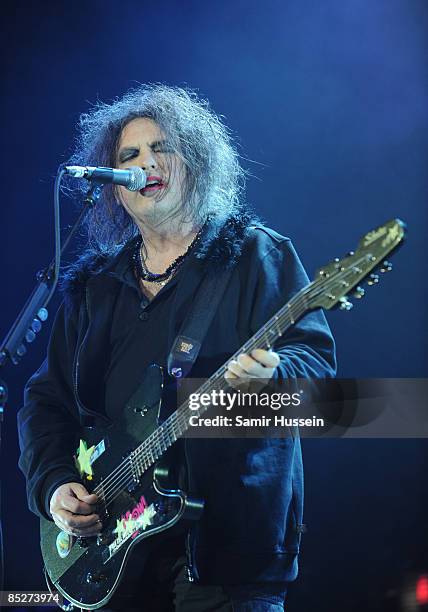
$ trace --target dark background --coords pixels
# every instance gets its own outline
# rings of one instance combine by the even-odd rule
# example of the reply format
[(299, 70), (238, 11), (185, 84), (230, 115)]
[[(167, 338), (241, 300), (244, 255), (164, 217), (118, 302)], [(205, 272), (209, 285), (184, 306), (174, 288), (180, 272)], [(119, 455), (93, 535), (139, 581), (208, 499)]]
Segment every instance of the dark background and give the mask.
[[(2, 6), (2, 131), (3, 153), (1, 260), (2, 277), (0, 336), (4, 336), (34, 284), (34, 273), (53, 256), (52, 176), (71, 151), (78, 116), (98, 99), (110, 100), (138, 82), (160, 82), (197, 88), (237, 135), (245, 166), (253, 175), (248, 184), (248, 198), (269, 225), (292, 238), (310, 275), (321, 265), (355, 247), (362, 234), (395, 216), (408, 223), (408, 239), (393, 261), (395, 267), (350, 313), (334, 312), (327, 315), (337, 341), (340, 376), (363, 377), (427, 377), (427, 289), (425, 255), (427, 222), (428, 102), (428, 3), (424, 0), (285, 0), (200, 2), (196, 1), (118, 2), (94, 0), (85, 3), (31, 2), (16, 1)], [(301, 558), (301, 573), (290, 594), (288, 611), (395, 610), (396, 590), (406, 575), (427, 570), (427, 470), (428, 444), (426, 440), (308, 440), (304, 442), (306, 473), (306, 521), (308, 525)], [(7, 589), (44, 589), (38, 545), (38, 521), (26, 508), (23, 478), (17, 467), (16, 411), (20, 407), (24, 382), (44, 358), (49, 328), (45, 328), (19, 367), (8, 366), (3, 373), (10, 386), (10, 399), (3, 433), (2, 470)], [(65, 199), (62, 210), (63, 228), (76, 217), (76, 207)]]

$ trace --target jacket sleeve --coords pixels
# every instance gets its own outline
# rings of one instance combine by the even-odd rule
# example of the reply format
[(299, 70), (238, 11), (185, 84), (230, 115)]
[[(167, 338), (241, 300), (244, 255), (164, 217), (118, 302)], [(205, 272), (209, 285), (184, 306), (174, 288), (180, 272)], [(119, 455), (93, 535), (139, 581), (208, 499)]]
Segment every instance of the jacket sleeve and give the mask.
[(29, 508), (35, 513), (46, 518), (51, 518), (49, 511), (49, 500), (55, 489), (62, 484), (73, 481), (82, 482), (74, 463), (73, 455), (76, 449), (77, 435), (80, 427), (77, 410), (73, 398), (73, 382), (72, 378), (73, 358), (77, 343), (77, 314), (62, 304), (57, 313), (49, 342), (47, 358), (39, 369), (27, 383), (24, 394), (24, 406), (18, 413), (18, 428), (21, 454), (18, 465), (26, 477)]
[[(280, 363), (275, 373), (276, 378), (298, 377), (303, 378), (325, 378), (334, 377), (336, 372), (335, 344), (330, 330), (322, 310), (315, 310), (307, 313), (289, 329), (283, 335), (275, 344), (274, 349), (280, 355)], [(270, 246), (261, 257), (251, 321), (252, 333), (254, 333), (272, 316), (310, 281), (289, 239), (281, 237), (282, 240), (269, 241)]]

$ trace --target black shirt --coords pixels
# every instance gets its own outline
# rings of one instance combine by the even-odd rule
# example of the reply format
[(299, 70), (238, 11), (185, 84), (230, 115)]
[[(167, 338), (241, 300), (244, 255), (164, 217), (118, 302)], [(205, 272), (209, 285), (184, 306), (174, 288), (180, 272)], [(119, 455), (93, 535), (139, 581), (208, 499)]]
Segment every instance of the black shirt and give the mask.
[(151, 301), (141, 290), (134, 272), (132, 260), (128, 251), (112, 274), (121, 281), (121, 286), (117, 294), (110, 333), (110, 361), (105, 378), (105, 408), (107, 416), (114, 420), (119, 419), (125, 404), (140, 385), (145, 368), (154, 362), (166, 368), (169, 340), (169, 322), (174, 305), (178, 282), (183, 273), (184, 261), (173, 277), (158, 293)]

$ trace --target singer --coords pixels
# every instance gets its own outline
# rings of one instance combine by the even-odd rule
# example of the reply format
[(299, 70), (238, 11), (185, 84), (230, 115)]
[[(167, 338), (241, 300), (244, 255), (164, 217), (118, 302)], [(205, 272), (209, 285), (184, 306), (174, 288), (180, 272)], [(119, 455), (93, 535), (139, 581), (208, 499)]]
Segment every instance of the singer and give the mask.
[[(81, 117), (78, 145), (68, 164), (121, 169), (140, 166), (148, 178), (145, 187), (134, 192), (121, 185), (105, 185), (99, 202), (85, 218), (86, 244), (78, 260), (63, 273), (63, 302), (56, 316), (45, 361), (26, 386), (24, 407), (19, 411), (20, 466), (27, 479), (28, 505), (35, 514), (55, 522), (64, 533), (88, 539), (103, 530), (99, 501), (73, 460), (82, 424), (107, 420), (119, 428), (124, 407), (140, 384), (144, 370), (154, 362), (173, 374), (174, 341), (191, 315), (197, 298), (215, 277), (227, 269), (229, 277), (210, 324), (199, 339), (201, 349), (191, 369), (191, 377), (209, 377), (293, 295), (307, 283), (307, 276), (289, 239), (264, 226), (244, 201), (245, 174), (229, 131), (217, 114), (192, 90), (155, 84), (137, 87), (109, 105), (102, 102)], [(223, 611), (283, 611), (288, 583), (296, 578), (299, 547), (302, 530), (303, 482), (300, 442), (296, 439), (256, 439), (178, 440), (173, 449), (180, 487), (205, 501), (201, 519), (152, 536), (135, 546), (122, 583), (103, 609), (194, 612)], [(322, 312), (313, 312), (300, 319), (270, 350), (258, 349), (229, 363), (225, 376), (233, 386), (241, 378), (330, 377), (335, 375), (334, 343)], [(70, 178), (70, 188), (86, 191), (86, 182)], [(114, 441), (105, 452), (114, 452)]]

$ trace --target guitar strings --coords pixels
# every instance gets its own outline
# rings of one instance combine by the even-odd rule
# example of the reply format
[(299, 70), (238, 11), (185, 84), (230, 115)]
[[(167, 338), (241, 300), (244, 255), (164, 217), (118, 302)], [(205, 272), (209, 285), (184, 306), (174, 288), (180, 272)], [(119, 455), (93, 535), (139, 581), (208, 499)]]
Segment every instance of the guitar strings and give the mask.
[[(136, 459), (137, 465), (133, 464), (129, 456), (124, 463), (132, 464), (130, 466), (123, 465), (121, 472), (115, 475), (114, 481), (110, 482), (110, 489), (103, 494), (107, 500), (107, 494), (115, 491), (115, 486), (117, 483), (117, 478), (121, 476), (128, 466), (128, 471), (126, 472), (119, 485), (121, 490), (123, 490), (123, 485), (126, 481), (126, 485), (130, 484), (134, 481), (133, 474), (136, 466), (142, 474), (144, 470), (156, 461), (156, 457), (154, 451), (159, 455), (176, 441), (182, 431), (180, 425), (187, 422), (186, 409), (177, 410), (174, 414), (175, 419), (170, 419), (168, 424), (167, 421), (148, 437), (141, 446), (134, 451), (134, 456), (132, 459)], [(260, 340), (266, 340), (264, 332), (260, 332), (251, 338), (249, 343), (254, 345)], [(217, 382), (226, 369), (224, 366), (217, 372), (217, 376), (211, 378), (212, 383)], [(284, 316), (275, 315), (271, 321), (277, 323), (284, 319)], [(293, 306), (295, 309), (306, 295), (301, 294)], [(306, 288), (305, 294), (310, 293), (314, 288), (315, 282)], [(237, 354), (241, 353), (244, 347), (241, 347)], [(159, 439), (164, 443), (156, 445)], [(178, 425), (178, 437), (176, 430), (175, 425)], [(295, 318), (301, 315), (296, 313)], [(262, 329), (268, 326), (269, 321)], [(227, 383), (222, 381), (222, 384), (226, 384), (227, 389)], [(129, 467), (131, 467), (132, 472), (129, 472)], [(168, 440), (165, 441), (166, 436), (168, 436)], [(155, 447), (153, 451), (150, 447)], [(144, 445), (149, 447), (145, 449)], [(111, 503), (111, 498), (108, 503)]]
[[(197, 412), (191, 413), (186, 401), (137, 448), (113, 470), (109, 476), (94, 489), (94, 493), (98, 494), (106, 507), (111, 504), (120, 492), (135, 481), (134, 473), (138, 478), (158, 459), (160, 455), (176, 441), (188, 428), (182, 426), (188, 424), (188, 416)], [(327, 280), (320, 276), (304, 288), (286, 304), (257, 332), (222, 366), (211, 377), (209, 386), (207, 381), (200, 388), (201, 392), (208, 385), (208, 390), (212, 388), (214, 383), (224, 384), (226, 390), (229, 386), (223, 376), (227, 368), (227, 364), (238, 355), (255, 347), (260, 342), (267, 346), (271, 346), (271, 340), (266, 335), (266, 328), (278, 326), (279, 332), (277, 338), (281, 335), (304, 313), (307, 303), (307, 296), (312, 293), (317, 294), (316, 288), (327, 290), (338, 282), (337, 275)], [(368, 254), (353, 263), (354, 269), (349, 269), (342, 275), (343, 281), (349, 276), (355, 274), (355, 266), (368, 257)], [(202, 413), (209, 408), (205, 407)], [(197, 416), (201, 414), (198, 409)], [(286, 326), (282, 327), (285, 321)]]
[[(131, 460), (131, 455), (126, 458), (100, 485), (100, 492), (97, 487), (94, 491), (96, 493), (102, 493), (104, 498), (107, 498), (108, 494), (118, 485), (122, 491), (125, 479), (122, 479), (118, 484), (116, 479), (126, 471), (125, 477), (128, 478), (127, 484), (131, 484), (134, 479), (131, 471), (130, 473), (128, 468), (132, 467), (132, 459), (136, 459), (142, 468), (149, 458), (148, 465), (143, 467), (148, 467), (158, 459), (154, 456), (150, 447), (155, 446), (159, 439), (162, 439), (163, 435), (171, 430), (171, 425), (174, 432), (174, 424), (170, 421), (172, 414), (168, 419), (151, 434), (134, 452), (134, 456)], [(246, 351), (246, 345), (250, 345), (250, 340), (255, 341), (258, 335), (257, 341), (263, 339), (265, 333), (260, 330), (245, 343), (235, 354), (236, 355)], [(220, 379), (227, 368), (227, 364), (224, 364), (211, 378), (212, 381)], [(304, 296), (300, 292), (299, 298), (293, 306), (295, 311), (300, 302), (304, 302)], [(286, 317), (281, 317), (277, 315), (276, 323), (281, 323), (281, 319)], [(140, 448), (144, 445), (148, 446), (148, 449)], [(183, 422), (183, 415), (180, 415), (181, 422)], [(301, 315), (296, 312), (295, 318)], [(207, 386), (205, 382), (201, 389)], [(107, 482), (110, 487), (105, 487)], [(268, 321), (264, 327), (268, 326)], [(114, 473), (120, 469), (119, 473)], [(227, 363), (234, 357), (232, 356)], [(306, 291), (309, 287), (309, 285), (305, 289)], [(113, 480), (110, 478), (114, 475)]]
[[(183, 408), (179, 409), (172, 415), (159, 427), (129, 456), (120, 464), (100, 486), (100, 492), (106, 501), (108, 495), (115, 492), (118, 477), (122, 476), (124, 471), (128, 470), (119, 484), (120, 492), (124, 488), (123, 483), (131, 484), (134, 480), (133, 471), (136, 466), (142, 473), (156, 461), (160, 454), (175, 442), (182, 432), (180, 430), (180, 425), (187, 422), (187, 417)], [(338, 280), (334, 277), (326, 282), (324, 278), (319, 277), (296, 295), (297, 299), (291, 308), (287, 308), (292, 300), (279, 310), (284, 312), (280, 315), (275, 315), (242, 347), (237, 351), (236, 355), (245, 352), (246, 345), (256, 344), (260, 340), (266, 341), (265, 330), (272, 323), (282, 323), (285, 318), (289, 318), (288, 326), (303, 313), (295, 313), (294, 318), (290, 318), (290, 311), (300, 306), (301, 302), (305, 302), (307, 294), (315, 291), (317, 284), (324, 285), (323, 290), (328, 288), (328, 285), (333, 284)], [(213, 383), (222, 377), (223, 373), (227, 368), (227, 364), (235, 355), (210, 378)], [(163, 440), (168, 434), (168, 442), (156, 446), (156, 442)], [(109, 483), (109, 488), (104, 490), (105, 483)], [(178, 437), (174, 425), (178, 425)], [(349, 269), (343, 276), (349, 275)], [(208, 384), (201, 385), (201, 390)], [(286, 327), (280, 334), (285, 333)], [(132, 463), (136, 460), (137, 466)], [(228, 384), (224, 381), (227, 389)], [(173, 438), (171, 440), (171, 429)], [(106, 503), (111, 503), (111, 499)]]

